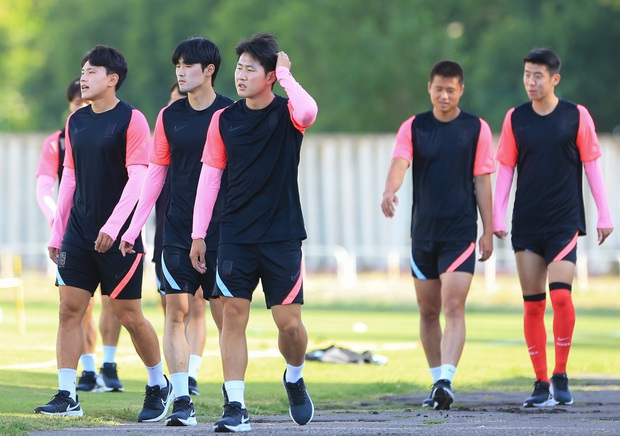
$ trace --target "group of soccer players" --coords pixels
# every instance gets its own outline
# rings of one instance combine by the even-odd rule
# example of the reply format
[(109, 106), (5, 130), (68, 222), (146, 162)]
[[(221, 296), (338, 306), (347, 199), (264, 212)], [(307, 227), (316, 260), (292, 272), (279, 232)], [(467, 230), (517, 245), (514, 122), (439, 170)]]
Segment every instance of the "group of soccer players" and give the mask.
[[(171, 102), (159, 112), (151, 141), (149, 125), (141, 112), (115, 97), (127, 74), (127, 64), (118, 49), (98, 45), (84, 56), (79, 84), (80, 97), (90, 103), (70, 114), (64, 131), (65, 159), (58, 159), (38, 197), (43, 207), (59, 170), (63, 170), (56, 212), (46, 214), (52, 228), (49, 256), (56, 263), (60, 300), (57, 352), (59, 390), (48, 404), (35, 408), (35, 413), (82, 416), (83, 412), (75, 390), (79, 356), (94, 355), (83, 326), (92, 308), (92, 295), (99, 286), (112, 316), (127, 329), (148, 374), (144, 404), (137, 421), (154, 422), (165, 419), (166, 425), (192, 426), (198, 423), (190, 394), (197, 393), (192, 363), (191, 329), (186, 327), (205, 297), (218, 330), (223, 371), (224, 414), (214, 425), (215, 432), (250, 431), (250, 420), (245, 404), (245, 375), (248, 361), (246, 331), (253, 292), (260, 279), (278, 331), (278, 345), (286, 364), (283, 380), (292, 420), (302, 426), (312, 420), (315, 410), (302, 377), (308, 338), (301, 314), (303, 299), (301, 242), (306, 238), (297, 182), (301, 143), (306, 129), (314, 123), (318, 110), (315, 100), (291, 76), (291, 62), (271, 34), (260, 33), (238, 43), (235, 84), (240, 100), (234, 102), (214, 90), (221, 53), (212, 41), (197, 36), (181, 42), (172, 53), (179, 91), (187, 96)], [(475, 268), (478, 210), (484, 227), (479, 246), (481, 262), (493, 255), (493, 236), (506, 237), (505, 215), (515, 167), (518, 173), (511, 237), (523, 292), (525, 337), (536, 375), (534, 391), (524, 407), (572, 404), (566, 371), (575, 318), (570, 292), (575, 268), (577, 236), (586, 234), (581, 186), (583, 165), (599, 212), (599, 244), (614, 230), (598, 159), (601, 155), (592, 119), (584, 107), (556, 97), (554, 90), (560, 79), (560, 59), (549, 49), (533, 49), (524, 59), (524, 84), (530, 101), (507, 112), (496, 157), (499, 164), (493, 203), (490, 175), (495, 171), (492, 134), (486, 121), (461, 110), (458, 105), (464, 90), (464, 73), (458, 62), (441, 61), (432, 68), (428, 88), (433, 110), (408, 118), (399, 129), (381, 205), (384, 215), (393, 217), (406, 170), (412, 165), (414, 194), (411, 227), (411, 267), (420, 313), (420, 335), (433, 380), (433, 389), (422, 405), (445, 411), (453, 402), (452, 382), (465, 342), (465, 304)], [(141, 311), (143, 245), (140, 233), (154, 205), (165, 198), (160, 256), (155, 259), (165, 303), (164, 352), (170, 378), (164, 374), (156, 332)], [(553, 309), (556, 362), (551, 378), (547, 372), (545, 310), (547, 276)], [(82, 378), (95, 376), (94, 366), (83, 359)], [(272, 93), (275, 81), (285, 89), (287, 99)], [(446, 321), (442, 332), (440, 318), (442, 310)], [(115, 363), (104, 355), (104, 367)], [(161, 197), (165, 185), (170, 194)]]
[[(575, 268), (578, 236), (586, 234), (582, 190), (582, 170), (586, 174), (598, 211), (597, 240), (601, 245), (614, 229), (599, 161), (601, 153), (593, 121), (586, 108), (555, 96), (555, 88), (560, 81), (560, 58), (550, 49), (533, 49), (523, 60), (524, 68), (523, 83), (530, 101), (507, 111), (496, 155), (498, 165), (494, 202), (489, 175), (495, 171), (491, 133), (486, 121), (460, 110), (458, 103), (464, 91), (463, 71), (460, 65), (451, 61), (438, 62), (431, 71), (428, 87), (433, 110), (407, 119), (399, 129), (381, 205), (385, 217), (393, 217), (399, 200), (396, 196), (408, 167), (412, 165), (413, 201), (411, 228), (411, 267), (420, 314), (420, 336), (433, 380), (431, 394), (422, 404), (440, 410), (449, 409), (453, 401), (452, 382), (465, 342), (465, 303), (474, 272), (478, 209), (482, 222), (483, 233), (479, 240), (480, 262), (492, 255), (494, 233), (500, 240), (507, 236), (505, 218), (515, 167), (518, 174), (512, 221), (512, 241), (524, 302), (524, 334), (536, 377), (532, 395), (523, 402), (524, 407), (541, 407), (573, 403), (567, 376), (567, 364), (575, 322), (571, 291)], [(547, 281), (553, 312), (553, 333), (555, 348), (555, 365), (549, 378), (546, 353), (547, 336), (544, 321)], [(442, 310), (446, 321), (442, 332), (440, 317)]]
[[(50, 257), (57, 265), (60, 306), (57, 352), (59, 390), (48, 404), (35, 408), (35, 413), (81, 416), (83, 412), (76, 393), (77, 364), (83, 349), (82, 320), (97, 286), (109, 298), (113, 312), (128, 331), (148, 374), (144, 404), (137, 421), (146, 422), (165, 420), (167, 425), (197, 425), (188, 373), (190, 348), (185, 332), (197, 290), (201, 289), (218, 328), (224, 375), (224, 414), (214, 425), (215, 432), (250, 431), (250, 421), (244, 401), (247, 360), (246, 330), (252, 294), (260, 279), (278, 331), (278, 343), (286, 364), (283, 379), (293, 421), (303, 426), (312, 420), (315, 410), (302, 376), (308, 337), (300, 315), (303, 302), (301, 241), (306, 238), (297, 184), (301, 144), (305, 130), (313, 124), (319, 110), (313, 98), (292, 78), (289, 56), (278, 49), (276, 38), (264, 32), (238, 43), (235, 83), (240, 100), (236, 102), (213, 91), (220, 64), (219, 48), (207, 38), (189, 38), (178, 45), (172, 54), (179, 90), (188, 96), (168, 104), (158, 115), (152, 142), (148, 124), (141, 112), (115, 97), (127, 74), (127, 63), (118, 49), (96, 45), (82, 60), (81, 97), (91, 103), (69, 115), (66, 126), (64, 167), (49, 246)], [(163, 347), (170, 379), (164, 373), (157, 335), (141, 309), (142, 261), (144, 250), (140, 232), (166, 181), (171, 189), (165, 210), (160, 264), (166, 314)], [(285, 89), (287, 99), (274, 94), (272, 90), (276, 81)]]

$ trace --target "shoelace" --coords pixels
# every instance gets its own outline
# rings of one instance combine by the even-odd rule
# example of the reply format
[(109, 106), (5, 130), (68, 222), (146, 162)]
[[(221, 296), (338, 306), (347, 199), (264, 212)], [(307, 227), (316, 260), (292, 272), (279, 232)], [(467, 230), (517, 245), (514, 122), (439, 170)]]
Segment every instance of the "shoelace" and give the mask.
[(184, 411), (190, 411), (190, 402), (184, 399), (180, 399), (182, 400), (178, 400), (174, 401), (173, 406), (173, 413)]
[(65, 396), (60, 393), (57, 393), (57, 394), (53, 396), (51, 401), (49, 403), (50, 405), (54, 405), (63, 404), (67, 402), (71, 402), (72, 401), (70, 397), (69, 396)]
[(222, 416), (223, 418), (225, 417), (229, 417), (239, 419), (241, 419), (243, 415), (242, 413), (242, 409), (238, 406), (235, 404), (229, 403), (224, 406), (224, 412)]
[(293, 405), (301, 405), (305, 403), (305, 388), (302, 383), (299, 381), (295, 383), (287, 383), (287, 391), (289, 394)]
[(154, 387), (147, 386), (145, 394), (144, 405), (145, 408), (153, 409), (157, 407), (158, 405), (159, 394), (160, 390), (158, 386)]

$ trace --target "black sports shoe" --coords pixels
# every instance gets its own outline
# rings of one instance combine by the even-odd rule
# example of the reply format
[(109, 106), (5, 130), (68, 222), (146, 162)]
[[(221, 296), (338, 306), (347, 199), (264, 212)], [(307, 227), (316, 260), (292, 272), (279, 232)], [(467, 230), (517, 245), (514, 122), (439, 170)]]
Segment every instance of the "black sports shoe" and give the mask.
[(523, 404), (524, 407), (545, 407), (557, 405), (551, 392), (549, 383), (540, 381), (536, 381), (534, 384), (534, 389), (532, 394)]
[(286, 369), (283, 378), (283, 384), (287, 393), (289, 401), (289, 414), (294, 422), (300, 425), (304, 425), (308, 423), (313, 419), (314, 411), (314, 405), (306, 389), (303, 378), (300, 378), (297, 382), (293, 383), (286, 382)]
[(76, 386), (76, 391), (93, 392), (101, 392), (101, 389), (97, 381), (96, 375), (94, 371), (82, 371), (81, 375)]
[(59, 389), (50, 402), (43, 406), (40, 406), (34, 409), (34, 413), (40, 413), (48, 415), (77, 416), (83, 416), (83, 411), (76, 395), (76, 400), (74, 401), (70, 396), (69, 391)]
[(573, 398), (568, 385), (568, 379), (566, 373), (560, 373), (554, 374), (551, 378), (551, 385), (550, 390), (553, 396), (555, 403), (561, 405), (573, 405)]
[(439, 379), (434, 385), (432, 393), (433, 406), (435, 410), (449, 410), (451, 405), (454, 400), (454, 395), (451, 389), (451, 381), (444, 379)]
[(173, 412), (165, 421), (166, 426), (195, 426), (197, 423), (194, 405), (190, 397), (188, 396), (182, 396), (175, 399), (173, 405)]
[(120, 392), (124, 391), (124, 388), (118, 377), (116, 363), (104, 363), (100, 370), (100, 379), (103, 385), (103, 389), (107, 392)]
[(188, 382), (189, 394), (191, 395), (200, 396), (200, 391), (199, 391), (196, 379), (192, 377), (188, 377)]
[(421, 406), (424, 407), (433, 407), (434, 405), (433, 395), (434, 385), (431, 385), (431, 390), (428, 397), (427, 398), (423, 400)]
[(164, 389), (157, 386), (146, 386), (143, 408), (137, 417), (138, 422), (157, 422), (164, 418), (167, 412), (173, 397), (172, 386), (165, 375), (167, 385)]
[(224, 407), (224, 412), (221, 419), (214, 424), (213, 429), (216, 432), (247, 432), (251, 430), (250, 425), (250, 421), (248, 413), (246, 409), (241, 407), (240, 402), (228, 402)]

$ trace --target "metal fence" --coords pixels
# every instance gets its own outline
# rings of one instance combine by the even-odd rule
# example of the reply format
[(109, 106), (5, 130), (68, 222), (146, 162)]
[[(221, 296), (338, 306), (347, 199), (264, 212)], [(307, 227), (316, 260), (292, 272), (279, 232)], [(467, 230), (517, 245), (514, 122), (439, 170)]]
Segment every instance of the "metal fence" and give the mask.
[[(387, 271), (393, 274), (407, 273), (409, 262), (409, 233), (411, 206), (411, 176), (409, 172), (399, 194), (400, 204), (395, 218), (387, 219), (381, 214), (380, 203), (394, 141), (394, 134), (359, 135), (341, 134), (308, 134), (304, 141), (300, 169), (300, 189), (308, 236), (304, 249), (306, 268), (311, 271), (324, 270), (335, 271), (343, 281), (354, 281), (358, 270), (371, 270)], [(26, 268), (46, 268), (46, 248), (49, 232), (46, 222), (36, 203), (35, 192), (35, 173), (44, 134), (0, 134), (0, 249), (9, 249), (20, 255)], [(583, 183), (585, 191), (588, 236), (579, 241), (579, 275), (617, 272), (620, 259), (620, 241), (614, 233), (603, 246), (599, 247), (596, 240), (596, 211), (587, 183)], [(620, 141), (603, 134), (600, 139), (603, 150), (602, 166), (606, 181), (613, 216), (619, 219), (620, 206), (614, 187), (620, 186)], [(491, 276), (498, 272), (514, 272), (514, 259), (508, 241), (496, 241), (496, 249), (491, 261), (476, 267)], [(146, 230), (148, 236), (153, 225), (149, 223)]]

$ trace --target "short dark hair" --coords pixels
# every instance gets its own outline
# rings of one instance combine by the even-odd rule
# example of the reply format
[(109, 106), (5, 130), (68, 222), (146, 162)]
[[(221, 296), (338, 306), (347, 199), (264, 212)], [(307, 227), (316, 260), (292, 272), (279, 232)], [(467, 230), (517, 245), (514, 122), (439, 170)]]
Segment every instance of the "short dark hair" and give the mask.
[(214, 85), (221, 61), (220, 51), (216, 44), (206, 38), (200, 37), (190, 37), (177, 45), (172, 55), (172, 64), (177, 65), (181, 59), (187, 64), (196, 64), (200, 63), (203, 71), (210, 64), (214, 64), (214, 71), (211, 77), (211, 84)]
[(176, 90), (179, 94), (183, 96), (187, 96), (188, 93), (180, 90), (178, 83), (179, 82), (174, 82), (169, 91), (171, 93)]
[(523, 58), (523, 63), (530, 63), (534, 64), (543, 65), (547, 67), (547, 69), (551, 75), (559, 73), (561, 68), (561, 61), (558, 55), (551, 50), (547, 48), (535, 48), (530, 51), (527, 56)]
[(235, 49), (237, 56), (247, 53), (257, 60), (264, 69), (266, 73), (276, 70), (277, 58), (279, 50), (276, 37), (271, 34), (265, 32), (261, 32), (254, 35), (248, 39), (240, 41)]
[(118, 49), (103, 45), (97, 45), (87, 53), (82, 60), (81, 64), (82, 68), (86, 62), (89, 62), (91, 65), (105, 67), (107, 74), (117, 74), (119, 79), (114, 89), (119, 90), (127, 75), (128, 67), (124, 56)]
[(460, 84), (463, 84), (464, 78), (464, 73), (462, 67), (456, 62), (449, 60), (444, 60), (436, 63), (432, 68), (430, 74), (430, 82), (432, 82), (435, 76), (439, 76), (449, 78), (457, 78)]
[(67, 88), (66, 93), (66, 97), (69, 103), (70, 103), (74, 100), (76, 96), (80, 96), (81, 99), (81, 92), (80, 77), (76, 78), (71, 82)]

